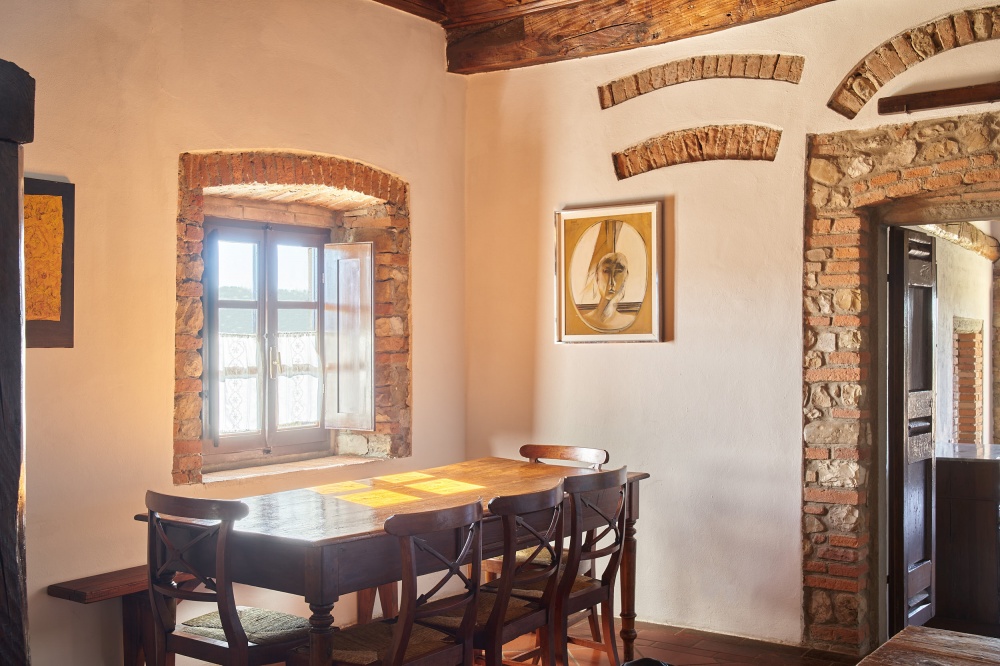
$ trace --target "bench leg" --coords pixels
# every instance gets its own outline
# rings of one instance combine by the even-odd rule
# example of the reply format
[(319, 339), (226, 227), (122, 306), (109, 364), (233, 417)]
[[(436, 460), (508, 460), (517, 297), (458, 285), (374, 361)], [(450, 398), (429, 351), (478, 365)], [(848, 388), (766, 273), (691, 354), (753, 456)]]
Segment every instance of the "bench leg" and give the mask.
[(124, 666), (144, 666), (146, 662), (144, 657), (143, 644), (143, 629), (144, 619), (143, 604), (148, 608), (149, 602), (147, 593), (135, 593), (126, 595), (121, 598), (122, 608), (123, 662)]

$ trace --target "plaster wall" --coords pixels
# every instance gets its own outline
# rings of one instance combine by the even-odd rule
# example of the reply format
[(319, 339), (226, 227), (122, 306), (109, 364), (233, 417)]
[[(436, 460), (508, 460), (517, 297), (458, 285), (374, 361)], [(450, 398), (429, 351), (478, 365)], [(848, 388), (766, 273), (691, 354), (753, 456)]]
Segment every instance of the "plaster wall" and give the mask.
[[(802, 310), (803, 178), (806, 135), (904, 122), (904, 117), (879, 118), (872, 102), (851, 122), (825, 106), (845, 74), (874, 47), (903, 30), (977, 3), (954, 0), (840, 0), (786, 16), (678, 43), (470, 78), (467, 106), (466, 326), (468, 345), (468, 455), (514, 455), (521, 443), (548, 442), (608, 448), (613, 462), (653, 475), (644, 485), (638, 526), (638, 619), (799, 644), (802, 631), (801, 505), (802, 501)], [(663, 344), (558, 345), (554, 343), (553, 268), (553, 211), (570, 206), (651, 200), (665, 201), (666, 308), (674, 336)], [(702, 125), (760, 122), (785, 130), (775, 162), (705, 162), (660, 169), (622, 181), (616, 180), (610, 153), (664, 132)], [(705, 80), (662, 89), (602, 111), (595, 88), (620, 76), (669, 61), (703, 54), (766, 51), (806, 56), (802, 84), (737, 80)], [(894, 78), (880, 92), (886, 95), (987, 82), (1000, 51), (995, 41), (946, 52)], [(999, 108), (997, 104), (918, 113), (915, 118), (942, 117)]]
[(937, 239), (937, 321), (935, 331), (934, 356), (937, 415), (934, 442), (941, 444), (955, 441), (954, 412), (954, 317), (981, 320), (983, 323), (983, 421), (983, 434), (992, 432), (991, 419), (990, 360), (988, 350), (992, 349), (992, 327), (990, 323), (992, 296), (992, 263), (981, 256), (951, 243)]
[[(0, 57), (17, 63), (37, 79), (36, 141), (25, 148), (25, 173), (76, 183), (76, 347), (27, 351), (27, 560), (32, 663), (85, 666), (121, 663), (120, 614), (115, 600), (86, 607), (44, 595), (48, 584), (144, 562), (144, 527), (131, 518), (142, 509), (145, 489), (230, 498), (454, 462), (465, 457), (463, 170), (466, 79), (446, 73), (443, 31), (435, 24), (366, 0), (203, 1), (101, 0), (86, 2), (0, 0)], [(413, 457), (339, 470), (208, 487), (173, 487), (171, 477), (174, 374), (175, 244), (179, 153), (193, 149), (297, 149), (356, 158), (398, 175), (410, 184), (412, 233)], [(304, 601), (256, 591), (243, 600), (308, 615)], [(352, 598), (346, 598), (334, 615), (340, 623), (353, 619)]]

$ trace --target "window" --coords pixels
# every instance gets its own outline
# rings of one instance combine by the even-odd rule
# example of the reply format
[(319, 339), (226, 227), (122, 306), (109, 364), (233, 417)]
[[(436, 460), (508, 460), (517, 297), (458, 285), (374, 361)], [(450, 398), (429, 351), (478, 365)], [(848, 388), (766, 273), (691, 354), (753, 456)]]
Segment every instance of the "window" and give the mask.
[[(206, 428), (211, 444), (204, 447), (205, 466), (265, 458), (330, 451), (329, 428), (371, 429), (372, 424), (359, 416), (371, 401), (372, 367), (370, 338), (371, 307), (365, 324), (362, 300), (366, 290), (363, 272), (352, 270), (342, 257), (345, 244), (327, 244), (330, 230), (284, 226), (210, 218), (206, 220), (205, 268), (205, 356)], [(338, 408), (345, 404), (353, 419), (338, 418)], [(324, 268), (333, 269), (330, 279), (324, 279)]]

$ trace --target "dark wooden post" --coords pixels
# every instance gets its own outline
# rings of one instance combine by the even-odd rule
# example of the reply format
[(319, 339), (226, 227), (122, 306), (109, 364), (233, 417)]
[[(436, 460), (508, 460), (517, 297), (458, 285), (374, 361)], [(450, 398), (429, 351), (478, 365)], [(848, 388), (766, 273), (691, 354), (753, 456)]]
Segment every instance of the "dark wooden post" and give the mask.
[(35, 80), (11, 62), (0, 60), (0, 663), (14, 665), (29, 664), (24, 537), (24, 359), (25, 355), (22, 240), (23, 232), (22, 173), (22, 144), (33, 141)]

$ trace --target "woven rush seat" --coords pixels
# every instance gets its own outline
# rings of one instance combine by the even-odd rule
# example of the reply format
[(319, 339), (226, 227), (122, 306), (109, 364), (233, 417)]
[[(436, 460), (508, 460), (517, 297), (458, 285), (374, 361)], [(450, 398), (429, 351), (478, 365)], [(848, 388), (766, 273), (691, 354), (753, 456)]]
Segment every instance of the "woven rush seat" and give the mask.
[[(518, 585), (513, 589), (512, 594), (516, 597), (523, 599), (540, 599), (544, 591), (545, 581), (540, 581), (539, 583)], [(570, 593), (575, 594), (591, 588), (596, 589), (601, 586), (601, 581), (584, 575), (579, 575), (573, 582)], [(491, 593), (495, 591), (499, 582), (499, 578), (497, 581), (492, 581), (483, 585), (482, 590), (485, 593)], [(564, 568), (560, 566), (559, 576), (561, 577), (564, 572)]]
[[(334, 633), (333, 638), (333, 662), (364, 666), (384, 663), (392, 643), (394, 622), (375, 622), (362, 625), (356, 625)], [(415, 623), (412, 629), (403, 658), (404, 663), (415, 661), (441, 650), (455, 647), (455, 642), (449, 635)], [(308, 655), (308, 648), (300, 647), (294, 652), (301, 655)]]
[[(457, 610), (450, 613), (426, 617), (420, 620), (420, 624), (436, 629), (450, 633), (459, 629), (463, 617)], [(477, 612), (475, 630), (480, 631), (485, 627), (494, 608), (497, 596), (495, 592), (489, 592), (482, 589), (477, 599)], [(511, 598), (507, 604), (503, 618), (505, 624), (538, 610), (537, 604), (521, 599)]]
[[(238, 616), (250, 643), (260, 645), (271, 645), (297, 639), (307, 639), (309, 623), (306, 618), (281, 612), (251, 607), (237, 607)], [(182, 627), (185, 632), (225, 642), (226, 638), (222, 627), (221, 616), (217, 610), (183, 622)]]

